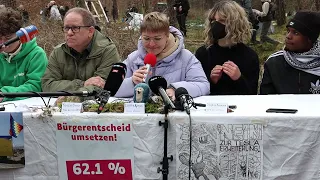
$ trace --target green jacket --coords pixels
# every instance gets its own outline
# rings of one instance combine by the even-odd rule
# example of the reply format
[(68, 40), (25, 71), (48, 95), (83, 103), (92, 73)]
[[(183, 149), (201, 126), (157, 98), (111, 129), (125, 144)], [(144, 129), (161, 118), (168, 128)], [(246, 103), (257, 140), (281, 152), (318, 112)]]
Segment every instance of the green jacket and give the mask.
[[(46, 54), (42, 48), (38, 46), (35, 38), (29, 42), (22, 45), (20, 52), (16, 55), (10, 60), (9, 60), (8, 56), (3, 53), (0, 53), (0, 91), (4, 93), (11, 92), (9, 93), (22, 92), (30, 92), (28, 91), (37, 92), (41, 92), (41, 79), (46, 69), (48, 62)], [(16, 98), (4, 98), (3, 101), (26, 99), (23, 97), (18, 97)]]
[(78, 58), (74, 57), (71, 52), (71, 48), (64, 43), (57, 46), (50, 55), (49, 62), (47, 69), (42, 79), (42, 85), (43, 91), (47, 92), (66, 91), (88, 91), (90, 92), (96, 87), (90, 86), (83, 87), (86, 80), (92, 77), (99, 76), (105, 79), (107, 79), (113, 63), (120, 62), (120, 58), (116, 47), (112, 41), (104, 36), (99, 32), (95, 31), (91, 45), (91, 49), (90, 53), (87, 57), (83, 58)]

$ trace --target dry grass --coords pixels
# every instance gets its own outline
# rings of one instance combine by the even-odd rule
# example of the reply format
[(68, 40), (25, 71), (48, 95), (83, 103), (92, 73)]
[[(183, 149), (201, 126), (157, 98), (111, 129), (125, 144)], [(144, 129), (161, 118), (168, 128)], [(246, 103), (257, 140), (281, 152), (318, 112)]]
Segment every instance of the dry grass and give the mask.
[[(113, 40), (118, 49), (120, 55), (122, 59), (125, 59), (127, 56), (129, 54), (135, 50), (137, 46), (137, 41), (139, 37), (139, 33), (137, 31), (129, 30), (125, 30), (125, 23), (112, 23), (107, 25), (99, 25), (102, 29), (101, 32)], [(39, 31), (39, 35), (37, 37), (37, 41), (38, 45), (44, 49), (48, 57), (55, 46), (59, 44), (64, 42), (64, 36), (63, 32), (61, 28), (64, 24), (60, 21), (48, 21), (44, 23), (41, 20), (40, 16), (30, 21), (32, 25), (33, 24), (37, 27)]]
[[(124, 60), (130, 53), (137, 49), (137, 45), (138, 39), (140, 34), (139, 31), (130, 30), (126, 30), (126, 24), (121, 22), (114, 23), (114, 22), (106, 25), (100, 24), (101, 32), (113, 40), (117, 48), (121, 58)], [(37, 38), (38, 45), (44, 49), (48, 56), (49, 56), (55, 46), (65, 41), (63, 32), (61, 28), (63, 25), (61, 21), (48, 21), (42, 24), (40, 16), (38, 16), (31, 20), (31, 24), (33, 24), (37, 26), (39, 30), (39, 34)], [(196, 49), (203, 45), (203, 28), (201, 20), (188, 20), (188, 36), (185, 40), (185, 44), (187, 49), (194, 53)], [(267, 44), (262, 44), (250, 46), (258, 53), (261, 64), (266, 60), (268, 56), (282, 48), (282, 45), (274, 46), (270, 44), (266, 43)], [(285, 31), (284, 27), (276, 27), (276, 33), (270, 36), (280, 41), (283, 41), (285, 36)]]

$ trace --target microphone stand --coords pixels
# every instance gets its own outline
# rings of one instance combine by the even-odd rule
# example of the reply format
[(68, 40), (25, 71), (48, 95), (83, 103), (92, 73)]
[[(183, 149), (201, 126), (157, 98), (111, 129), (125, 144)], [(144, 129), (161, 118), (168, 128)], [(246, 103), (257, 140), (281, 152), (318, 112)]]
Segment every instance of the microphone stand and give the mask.
[(96, 95), (97, 101), (99, 104), (99, 106), (97, 112), (99, 114), (101, 113), (105, 105), (108, 101), (110, 97), (110, 93), (108, 91), (104, 90), (101, 91), (101, 92)]
[(94, 96), (98, 93), (96, 91), (90, 92), (85, 91), (79, 92), (66, 92), (62, 91), (64, 92), (26, 92), (8, 93), (0, 93), (0, 97), (14, 98), (19, 97), (50, 97), (67, 96), (78, 96), (85, 97), (90, 96)]
[(158, 167), (157, 171), (158, 173), (162, 172), (163, 176), (163, 180), (168, 180), (169, 168), (169, 160), (173, 161), (173, 156), (168, 157), (167, 153), (168, 149), (168, 144), (167, 140), (168, 136), (168, 125), (169, 127), (168, 115), (170, 106), (172, 109), (171, 105), (166, 103), (164, 107), (164, 111), (165, 115), (164, 122), (160, 121), (159, 122), (159, 126), (163, 126), (164, 128), (164, 153), (162, 161), (159, 163), (162, 164), (162, 168)]

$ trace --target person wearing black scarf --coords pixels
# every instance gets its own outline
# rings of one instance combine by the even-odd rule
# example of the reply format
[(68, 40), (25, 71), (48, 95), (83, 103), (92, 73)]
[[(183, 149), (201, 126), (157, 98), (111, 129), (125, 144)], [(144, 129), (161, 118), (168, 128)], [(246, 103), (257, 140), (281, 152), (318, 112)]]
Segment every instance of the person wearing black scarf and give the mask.
[(297, 12), (287, 25), (287, 32), (284, 49), (271, 55), (265, 63), (264, 66), (264, 72), (259, 94), (320, 94), (320, 43), (318, 39), (320, 31), (320, 12), (300, 11), (302, 12)]

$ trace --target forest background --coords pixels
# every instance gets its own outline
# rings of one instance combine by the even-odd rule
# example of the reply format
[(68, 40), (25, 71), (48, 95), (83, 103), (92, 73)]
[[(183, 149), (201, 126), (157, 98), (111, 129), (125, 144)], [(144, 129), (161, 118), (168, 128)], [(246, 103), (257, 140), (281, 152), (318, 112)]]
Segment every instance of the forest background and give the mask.
[[(108, 11), (108, 16), (111, 21), (108, 23), (100, 23), (103, 33), (111, 38), (115, 43), (118, 49), (120, 55), (123, 60), (127, 57), (127, 55), (136, 49), (139, 36), (139, 31), (129, 30), (125, 30), (127, 25), (123, 20), (125, 13), (129, 7), (133, 6), (137, 7), (140, 13), (144, 14), (155, 10), (158, 3), (166, 3), (168, 8), (165, 11), (170, 17), (172, 24), (178, 27), (175, 19), (175, 15), (172, 6), (175, 0), (101, 0)], [(30, 24), (33, 24), (37, 26), (39, 30), (37, 41), (40, 46), (44, 48), (48, 56), (49, 56), (53, 48), (64, 41), (64, 35), (61, 29), (63, 24), (60, 22), (47, 21), (46, 23), (41, 22), (41, 18), (40, 11), (48, 4), (49, 0), (0, 0), (0, 4), (4, 4), (11, 7), (15, 8), (21, 4), (23, 5), (30, 15)], [(189, 0), (191, 8), (188, 15), (187, 20), (188, 37), (185, 40), (186, 48), (193, 52), (203, 44), (203, 29), (204, 20), (208, 11), (218, 0)], [(275, 32), (269, 36), (283, 43), (286, 33), (285, 25), (290, 17), (285, 14), (291, 14), (297, 11), (304, 10), (320, 11), (320, 0), (274, 0), (274, 2), (277, 6), (276, 19), (273, 24), (275, 25)], [(283, 44), (276, 46), (266, 43), (264, 44), (250, 45), (258, 54), (262, 65), (268, 56), (275, 52), (283, 47)], [(84, 7), (84, 0), (56, 0), (56, 3), (60, 6), (67, 6), (71, 7), (80, 6)], [(261, 11), (261, 0), (252, 0), (252, 7)], [(117, 16), (115, 22), (111, 20), (112, 5), (116, 8)]]

